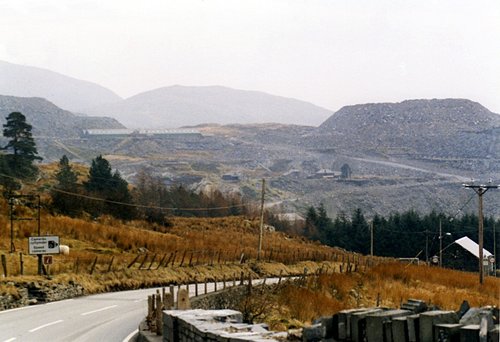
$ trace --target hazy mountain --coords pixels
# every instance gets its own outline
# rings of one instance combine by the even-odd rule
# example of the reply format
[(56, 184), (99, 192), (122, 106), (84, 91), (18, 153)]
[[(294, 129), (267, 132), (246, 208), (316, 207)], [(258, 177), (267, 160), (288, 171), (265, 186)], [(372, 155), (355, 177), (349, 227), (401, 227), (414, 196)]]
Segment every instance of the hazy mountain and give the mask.
[(110, 90), (94, 83), (80, 80), (63, 75), (49, 70), (28, 66), (19, 65), (0, 61), (0, 95), (7, 95), (25, 97), (40, 97), (45, 98), (62, 108), (73, 111), (79, 111), (83, 108), (119, 101), (122, 99)]
[(367, 152), (371, 151), (391, 155), (418, 155), (422, 157), (477, 157), (500, 156), (499, 142), (500, 116), (490, 111), (478, 103), (464, 99), (433, 99), (431, 100), (409, 100), (398, 103), (363, 104), (343, 107), (324, 122), (315, 134), (320, 134), (321, 145)]
[(223, 124), (240, 123), (238, 124), (272, 122), (298, 124), (317, 125), (331, 115), (331, 111), (300, 100), (276, 96), (256, 91), (246, 91), (217, 86), (194, 87), (180, 86), (171, 86), (157, 89), (139, 94), (117, 103), (97, 106), (83, 111), (90, 114), (111, 116), (117, 119), (129, 128), (145, 127), (149, 128), (162, 127), (168, 128), (205, 123), (214, 123)]
[(99, 128), (124, 128), (121, 124), (114, 119), (110, 118), (100, 117), (78, 116), (70, 112), (60, 108), (45, 99), (34, 97), (29, 98), (23, 97), (6, 96), (0, 95), (0, 125), (5, 124), (7, 115), (15, 111), (21, 112), (26, 116), (27, 122), (33, 126), (33, 133), (35, 136), (50, 137), (77, 137), (81, 135), (82, 129)]

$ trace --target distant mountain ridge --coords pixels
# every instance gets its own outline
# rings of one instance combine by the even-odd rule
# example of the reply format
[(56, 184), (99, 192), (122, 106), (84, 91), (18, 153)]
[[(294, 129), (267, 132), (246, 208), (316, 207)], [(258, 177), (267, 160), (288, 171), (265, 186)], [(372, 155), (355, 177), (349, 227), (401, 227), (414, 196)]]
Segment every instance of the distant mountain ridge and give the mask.
[(102, 117), (78, 116), (70, 112), (60, 108), (43, 98), (31, 97), (32, 98), (22, 97), (6, 96), (0, 95), (0, 125), (5, 124), (7, 115), (15, 111), (23, 113), (26, 117), (28, 123), (33, 126), (33, 134), (37, 136), (52, 137), (60, 138), (63, 137), (79, 137), (83, 129), (100, 128), (121, 128), (125, 127), (114, 119)]
[(330, 115), (331, 111), (300, 100), (272, 95), (263, 92), (239, 90), (220, 86), (202, 86), (196, 87), (175, 85), (145, 92), (116, 103), (100, 105), (87, 109), (83, 112), (91, 114), (111, 116), (117, 119), (129, 128), (155, 128), (160, 127), (169, 128), (207, 123), (226, 124), (241, 124), (274, 122), (281, 123), (311, 125), (317, 125)]
[(78, 112), (84, 108), (123, 100), (119, 96), (112, 91), (106, 88), (94, 83), (73, 78), (45, 69), (34, 67), (21, 65), (0, 61), (0, 95), (5, 95), (23, 97), (41, 97), (47, 99), (62, 109)]

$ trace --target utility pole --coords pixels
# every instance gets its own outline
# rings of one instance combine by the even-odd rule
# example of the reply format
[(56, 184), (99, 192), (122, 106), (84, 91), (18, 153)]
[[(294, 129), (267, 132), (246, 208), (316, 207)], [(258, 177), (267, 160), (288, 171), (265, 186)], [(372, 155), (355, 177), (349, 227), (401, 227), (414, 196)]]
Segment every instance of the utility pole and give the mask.
[(264, 210), (264, 206), (265, 186), (265, 179), (262, 179), (262, 187), (261, 192), (262, 190), (261, 199), (260, 219), (260, 229), (258, 245), (258, 252), (257, 259), (260, 260), (261, 256), (262, 247), (263, 233)]
[(374, 230), (373, 221), (371, 221), (370, 224), (371, 241), (370, 246), (370, 256), (373, 257), (374, 241), (374, 233), (373, 228)]
[(474, 190), (478, 196), (479, 201), (478, 216), (478, 220), (479, 222), (478, 227), (479, 261), (479, 281), (482, 286), (484, 279), (483, 252), (483, 195), (490, 189), (498, 189), (499, 185), (483, 185), (463, 184), (465, 188), (470, 188)]
[(442, 238), (443, 240), (442, 231), (442, 222), (440, 217), (439, 220), (439, 255), (439, 267), (442, 267)]
[[(8, 201), (10, 208), (10, 231), (10, 252), (13, 253), (15, 252), (14, 236), (14, 231), (13, 227), (14, 225), (14, 221), (28, 221), (37, 220), (37, 232), (38, 236), (41, 236), (40, 213), (41, 206), (40, 201), (40, 195), (11, 195)], [(30, 217), (21, 217), (15, 216), (14, 210), (15, 204), (22, 204), (22, 199), (26, 199), (29, 201), (33, 201), (36, 197), (37, 203), (36, 207), (37, 209), (36, 218)], [(43, 272), (42, 255), (38, 254), (38, 273), (40, 276)]]
[(428, 232), (429, 232), (426, 228), (425, 235), (426, 239), (425, 252), (426, 261), (426, 265), (429, 265), (428, 250)]
[(496, 276), (496, 267), (497, 261), (496, 246), (496, 242), (495, 225), (496, 221), (494, 218), (493, 223), (493, 253), (495, 262), (494, 263), (494, 273)]

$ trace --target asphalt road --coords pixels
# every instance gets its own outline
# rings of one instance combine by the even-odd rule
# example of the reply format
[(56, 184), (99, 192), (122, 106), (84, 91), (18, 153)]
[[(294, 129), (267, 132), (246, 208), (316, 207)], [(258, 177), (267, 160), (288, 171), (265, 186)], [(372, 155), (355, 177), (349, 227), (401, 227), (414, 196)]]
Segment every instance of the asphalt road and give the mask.
[[(0, 342), (24, 341), (47, 342), (65, 341), (70, 342), (87, 341), (110, 342), (116, 341), (121, 342), (128, 341), (129, 337), (136, 331), (141, 320), (145, 318), (147, 310), (147, 296), (156, 292), (156, 288), (108, 293), (82, 297), (44, 304), (24, 307), (0, 312)], [(195, 292), (194, 285), (189, 285), (189, 292), (192, 297)], [(204, 284), (198, 284), (199, 295), (204, 292)], [(207, 285), (208, 292), (214, 292), (214, 283)], [(218, 289), (222, 289), (222, 284), (218, 282)], [(275, 282), (274, 278), (268, 282)]]

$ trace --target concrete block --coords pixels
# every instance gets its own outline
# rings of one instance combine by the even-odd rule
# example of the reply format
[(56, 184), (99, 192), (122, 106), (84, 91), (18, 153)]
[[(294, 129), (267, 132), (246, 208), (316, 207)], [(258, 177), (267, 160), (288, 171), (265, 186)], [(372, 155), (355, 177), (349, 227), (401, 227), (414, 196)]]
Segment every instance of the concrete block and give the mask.
[(326, 334), (326, 330), (324, 326), (321, 324), (316, 324), (309, 327), (307, 327), (303, 328), (302, 337), (302, 341), (305, 342), (318, 342), (323, 340)]
[(427, 304), (424, 301), (415, 299), (409, 299), (408, 302), (401, 305), (401, 309), (408, 310), (409, 310), (416, 314), (416, 313), (420, 313), (426, 311), (428, 307), (427, 308)]
[(354, 313), (364, 311), (367, 309), (349, 309), (347, 310), (343, 310), (338, 313), (338, 339), (341, 340), (345, 340), (349, 338), (350, 338), (350, 316)]
[(413, 312), (406, 310), (396, 309), (398, 310), (388, 310), (375, 313), (370, 313), (366, 315), (366, 341), (371, 342), (386, 342), (391, 340), (387, 338), (384, 339), (384, 336), (390, 335), (386, 337), (392, 336), (392, 331), (384, 334), (384, 323), (389, 322), (395, 317), (408, 316)]
[(500, 325), (497, 324), (495, 327), (488, 332), (488, 342), (496, 342), (500, 341)]
[(419, 329), (420, 335), (420, 342), (434, 342), (434, 332), (433, 327), (435, 324), (454, 323), (458, 323), (458, 318), (457, 314), (453, 311), (448, 311), (437, 310), (433, 311), (424, 312), (420, 314), (420, 325)]
[(329, 338), (334, 338), (334, 330), (336, 330), (338, 326), (338, 316), (336, 315), (334, 316), (323, 317), (318, 319), (317, 319), (312, 323), (315, 324), (321, 324), (325, 329), (325, 334), (324, 339)]
[(187, 310), (191, 309), (189, 294), (187, 290), (182, 288), (183, 289), (178, 290), (177, 297), (177, 309), (180, 310)]
[(470, 324), (472, 325), (467, 325), (460, 328), (460, 342), (479, 342), (479, 332), (480, 328), (479, 324)]
[(393, 318), (392, 323), (392, 338), (394, 342), (408, 342), (408, 332), (407, 317), (403, 316), (404, 317), (397, 317)]
[(383, 341), (386, 342), (393, 342), (392, 329), (392, 321), (387, 321), (383, 323)]
[(407, 316), (408, 341), (411, 342), (419, 342), (420, 340), (420, 315), (416, 314), (417, 315), (411, 315)]
[(382, 312), (382, 309), (376, 308), (371, 309), (367, 309), (364, 311), (353, 313), (350, 318), (350, 339), (355, 342), (361, 342), (365, 340), (367, 328), (366, 330), (366, 317), (373, 314)]
[(460, 329), (462, 325), (457, 323), (455, 324), (438, 324), (434, 325), (434, 342), (460, 342)]
[(470, 306), (467, 300), (464, 300), (460, 306), (459, 310), (458, 310), (457, 314), (460, 320), (469, 310), (470, 308)]

